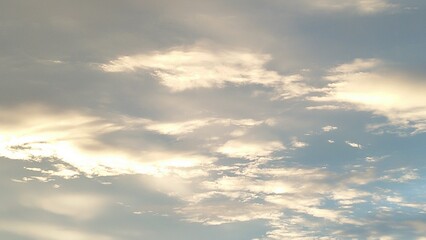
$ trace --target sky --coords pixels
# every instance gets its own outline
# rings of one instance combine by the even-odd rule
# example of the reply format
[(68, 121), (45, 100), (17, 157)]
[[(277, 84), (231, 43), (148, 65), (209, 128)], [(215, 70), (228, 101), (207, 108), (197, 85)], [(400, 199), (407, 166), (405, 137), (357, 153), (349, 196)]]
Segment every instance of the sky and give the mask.
[(134, 240), (139, 239), (180, 240), (381, 239), (426, 239), (426, 47), (426, 1), (420, 0), (150, 0), (73, 0), (30, 0), (26, 1), (0, 0), (0, 190), (0, 240)]

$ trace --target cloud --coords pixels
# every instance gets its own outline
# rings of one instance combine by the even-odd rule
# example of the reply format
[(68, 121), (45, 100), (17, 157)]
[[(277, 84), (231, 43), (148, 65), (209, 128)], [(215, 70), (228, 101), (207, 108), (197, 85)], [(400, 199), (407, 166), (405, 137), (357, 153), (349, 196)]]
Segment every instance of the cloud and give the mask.
[[(42, 174), (44, 176), (32, 176), (28, 178), (24, 178), (28, 180), (36, 179), (40, 180), (44, 178), (46, 182), (47, 181), (51, 180), (54, 176), (60, 177), (66, 179), (71, 179), (76, 178), (80, 176), (80, 172), (75, 169), (72, 169), (72, 167), (62, 163), (55, 163), (57, 164), (52, 164), (52, 166), (53, 170), (46, 170), (39, 168), (28, 168), (26, 167), (25, 169)], [(47, 156), (48, 158), (52, 156)]]
[[(282, 239), (282, 236), (302, 236), (308, 239), (320, 233), (313, 231), (305, 231), (308, 225), (310, 229), (321, 228), (322, 224), (329, 226), (330, 222), (339, 225), (363, 225), (363, 223), (350, 215), (351, 211), (346, 209), (364, 202), (372, 194), (353, 188), (360, 184), (356, 181), (338, 181), (337, 179), (346, 178), (345, 174), (337, 176), (321, 168), (293, 168), (289, 167), (267, 168), (255, 162), (240, 165), (237, 169), (233, 169), (229, 175), (210, 180), (205, 180), (195, 188), (195, 194), (181, 196), (190, 204), (178, 209), (178, 213), (191, 222), (198, 222), (208, 225), (215, 225), (233, 222), (248, 221), (256, 219), (266, 220), (271, 229), (267, 233), (268, 239)], [(335, 208), (325, 207), (324, 201), (334, 200), (339, 207)], [(319, 218), (327, 220), (320, 223), (314, 218)], [(358, 174), (362, 178), (366, 177), (362, 174)]]
[(426, 239), (426, 238), (422, 236), (425, 236), (426, 234), (426, 223), (423, 221), (411, 221), (407, 223), (412, 226), (417, 232), (420, 236), (418, 239), (418, 240), (422, 240)]
[(260, 141), (258, 142), (254, 142), (238, 140), (229, 140), (224, 144), (217, 149), (216, 151), (229, 157), (236, 158), (245, 158), (251, 160), (262, 158), (270, 158), (275, 151), (279, 151), (285, 149), (284, 145), (282, 143), (275, 141), (268, 141), (264, 142)]
[(309, 146), (309, 144), (305, 142), (300, 141), (296, 138), (293, 138), (292, 143), (291, 141), (292, 147), (297, 148), (303, 148)]
[(395, 8), (397, 5), (390, 2), (386, 0), (347, 0), (343, 1), (335, 0), (316, 0), (314, 1), (308, 1), (307, 3), (312, 6), (321, 9), (332, 11), (336, 11), (355, 10), (362, 14), (372, 14)]
[[(101, 135), (123, 130), (136, 123), (140, 125), (141, 121), (124, 119), (119, 118), (114, 121), (77, 112), (54, 113), (43, 107), (37, 106), (27, 106), (5, 112), (0, 112), (1, 119), (8, 128), (0, 130), (0, 156), (17, 160), (42, 161), (48, 159), (53, 162), (52, 169), (37, 171), (45, 176), (34, 176), (30, 178), (46, 181), (55, 176), (66, 178), (72, 178), (80, 175), (95, 176), (106, 176), (138, 173), (152, 175), (180, 174), (187, 177), (186, 172), (178, 171), (178, 169), (185, 169), (189, 170), (194, 167), (211, 164), (216, 158), (203, 156), (193, 152), (182, 152), (167, 150), (140, 149), (137, 153), (133, 150), (111, 145), (99, 139)], [(26, 113), (30, 113), (32, 117), (28, 118), (22, 117)], [(13, 121), (16, 117), (20, 121)]]
[(361, 144), (356, 143), (348, 141), (345, 141), (346, 144), (354, 148), (357, 148), (362, 149), (363, 148)]
[(201, 119), (197, 120), (192, 120), (183, 122), (165, 123), (159, 123), (147, 124), (146, 129), (158, 132), (164, 134), (173, 135), (177, 135), (189, 133), (193, 132), (194, 130), (210, 124), (211, 120), (212, 119)]
[(258, 194), (260, 193), (273, 194), (294, 193), (296, 190), (292, 184), (284, 181), (274, 180), (256, 180), (240, 176), (236, 177), (223, 177), (212, 182), (207, 181), (202, 183), (203, 187), (211, 191), (227, 191), (235, 193), (229, 196), (242, 197), (237, 195), (239, 193), (244, 193), (243, 196), (247, 192)]
[[(342, 73), (340, 74), (348, 73), (346, 74), (360, 72), (375, 68), (382, 63), (381, 62), (381, 61), (377, 59), (371, 58), (373, 59), (358, 59), (360, 58), (353, 60), (353, 62), (340, 65), (330, 70), (331, 73)], [(334, 80), (332, 76), (327, 78), (327, 79), (332, 80)]]
[(0, 220), (0, 230), (11, 233), (18, 236), (22, 236), (26, 238), (36, 239), (57, 240), (90, 240), (94, 239), (105, 240), (113, 240), (114, 238), (105, 235), (92, 233), (83, 231), (80, 229), (75, 229), (55, 224), (35, 222), (31, 222), (4, 220)]
[(203, 119), (198, 119), (186, 121), (178, 122), (151, 122), (146, 124), (145, 128), (149, 130), (158, 132), (162, 134), (171, 135), (178, 135), (187, 134), (192, 132), (197, 129), (213, 125), (223, 125), (228, 126), (230, 125), (242, 127), (251, 127), (265, 123), (269, 124), (269, 120), (263, 121), (258, 121), (251, 119), (232, 119), (210, 118), (205, 118)]
[[(395, 239), (413, 239), (400, 225), (399, 221), (420, 220), (425, 208), (420, 195), (424, 171), (421, 147), (425, 135), (400, 138), (391, 135), (377, 136), (370, 134), (390, 129), (420, 132), (426, 128), (424, 77), (411, 73), (424, 62), (422, 24), (423, 8), (399, 14), (394, 0), (199, 1), (182, 0), (174, 1), (42, 1), (8, 1), (2, 9), (0, 29), (3, 37), (0, 60), (0, 185), (2, 189), (0, 211), (0, 238), (51, 239), (159, 239), (187, 239), (188, 232), (196, 239), (364, 239), (399, 234)], [(352, 59), (367, 54), (378, 58)], [(406, 164), (402, 169), (382, 169)], [(365, 132), (362, 125), (373, 120)], [(395, 155), (379, 162), (389, 152)]]
[(369, 156), (365, 157), (365, 161), (368, 162), (377, 162), (389, 157), (389, 155), (384, 155), (386, 156)]
[[(375, 59), (355, 59), (353, 62), (340, 65), (330, 70), (329, 75), (325, 78), (330, 81), (324, 96), (310, 98), (311, 100), (321, 102), (332, 102), (344, 104), (349, 104), (354, 108), (363, 111), (370, 111), (377, 115), (381, 115), (387, 117), (391, 125), (397, 126), (403, 129), (414, 129), (411, 133), (420, 133), (426, 131), (426, 96), (424, 93), (426, 90), (426, 84), (420, 79), (407, 73), (389, 68), (383, 61)], [(369, 129), (376, 129), (384, 125), (371, 125)]]
[(26, 196), (21, 200), (23, 205), (29, 207), (42, 209), (48, 212), (56, 214), (73, 218), (79, 220), (89, 220), (97, 216), (103, 212), (109, 201), (105, 196), (99, 196), (91, 194), (69, 193), (58, 193), (54, 194), (47, 194), (40, 195)]
[(311, 110), (335, 110), (342, 109), (343, 107), (335, 105), (320, 105), (318, 106), (310, 106), (306, 107), (306, 109)]
[(192, 205), (179, 209), (177, 212), (184, 215), (187, 221), (194, 222), (202, 223), (206, 225), (218, 225), (227, 223), (249, 221), (261, 219), (268, 220), (274, 220), (278, 219), (282, 215), (276, 207), (261, 204), (251, 203), (244, 203), (236, 201), (237, 202), (228, 202), (227, 205), (207, 203)]
[(321, 129), (325, 132), (328, 132), (333, 131), (338, 129), (338, 127), (333, 126), (329, 125), (324, 127)]
[(241, 85), (252, 84), (259, 85), (275, 89), (276, 93), (275, 98), (282, 98), (286, 99), (304, 95), (312, 91), (312, 88), (303, 83), (303, 77), (297, 74), (288, 76), (283, 76), (276, 72), (265, 68), (265, 64), (272, 58), (268, 55), (254, 53), (246, 51), (226, 50), (209, 49), (204, 47), (192, 47), (190, 48), (177, 48), (169, 51), (129, 56), (122, 56), (118, 58), (100, 66), (103, 71), (110, 72), (132, 72), (140, 70), (144, 70), (149, 72), (160, 80), (160, 83), (175, 91), (182, 91), (197, 88), (210, 88), (214, 87), (218, 88), (223, 87), (227, 84)]
[(380, 176), (380, 180), (394, 182), (403, 183), (415, 180), (419, 178), (419, 176), (417, 172), (418, 171), (417, 169), (403, 168), (396, 168), (398, 169), (387, 170), (383, 173), (387, 174), (381, 177)]

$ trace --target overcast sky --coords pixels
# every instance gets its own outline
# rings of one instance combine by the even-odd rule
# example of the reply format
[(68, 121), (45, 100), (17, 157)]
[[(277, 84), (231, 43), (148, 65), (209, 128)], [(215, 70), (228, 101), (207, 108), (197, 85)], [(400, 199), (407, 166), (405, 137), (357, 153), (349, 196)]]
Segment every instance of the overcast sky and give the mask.
[(15, 240), (173, 240), (375, 239), (426, 239), (426, 0), (124, 0), (120, 1), (104, 0), (0, 0), (0, 239)]

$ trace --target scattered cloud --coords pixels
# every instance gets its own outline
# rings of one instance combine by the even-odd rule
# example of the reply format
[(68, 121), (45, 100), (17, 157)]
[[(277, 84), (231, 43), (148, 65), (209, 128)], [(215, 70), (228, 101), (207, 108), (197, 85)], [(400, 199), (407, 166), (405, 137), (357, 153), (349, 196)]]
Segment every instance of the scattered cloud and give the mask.
[(402, 183), (418, 179), (419, 177), (418, 172), (417, 174), (418, 169), (403, 168), (399, 168), (397, 169), (387, 170), (385, 171), (385, 175), (380, 178), (380, 180), (394, 182)]
[(393, 0), (320, 0), (240, 1), (111, 1), (107, 3), (42, 1), (8, 1), (2, 9), (0, 29), (2, 40), (0, 46), (0, 174), (0, 239), (18, 238), (55, 240), (186, 239), (189, 231), (194, 239), (257, 239), (420, 239), (426, 232), (422, 219), (426, 212), (424, 181), (424, 144), (426, 129), (426, 93), (424, 59), (425, 32), (420, 31), (425, 8), (416, 0), (409, 3)]

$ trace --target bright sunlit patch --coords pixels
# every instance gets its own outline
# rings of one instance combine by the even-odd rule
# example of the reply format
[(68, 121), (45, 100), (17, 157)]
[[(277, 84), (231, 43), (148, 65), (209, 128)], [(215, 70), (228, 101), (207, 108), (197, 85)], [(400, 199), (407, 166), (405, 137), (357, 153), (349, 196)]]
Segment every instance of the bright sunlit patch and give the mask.
[(269, 157), (273, 152), (285, 149), (283, 145), (279, 142), (275, 141), (263, 142), (248, 142), (236, 140), (230, 140), (223, 145), (217, 149), (217, 152), (233, 158), (239, 158), (256, 159), (260, 157)]
[(30, 106), (26, 109), (19, 109), (15, 112), (11, 111), (7, 115), (9, 119), (18, 118), (23, 110), (33, 112), (32, 120), (13, 122), (7, 122), (9, 128), (0, 130), (0, 156), (11, 159), (37, 161), (47, 160), (64, 162), (71, 167), (58, 163), (52, 165), (53, 169), (37, 171), (44, 176), (32, 176), (31, 179), (41, 179), (48, 182), (50, 177), (61, 177), (67, 179), (74, 178), (80, 175), (93, 176), (108, 176), (126, 174), (143, 174), (157, 176), (163, 176), (169, 174), (178, 174), (184, 176), (194, 175), (194, 172), (188, 173), (179, 169), (186, 169), (211, 164), (215, 159), (211, 157), (206, 157), (192, 153), (182, 153), (153, 151), (136, 154), (134, 152), (108, 146), (96, 139), (101, 134), (116, 131), (126, 127), (120, 122), (114, 123), (101, 119), (77, 113), (52, 114), (46, 109), (34, 108)]

